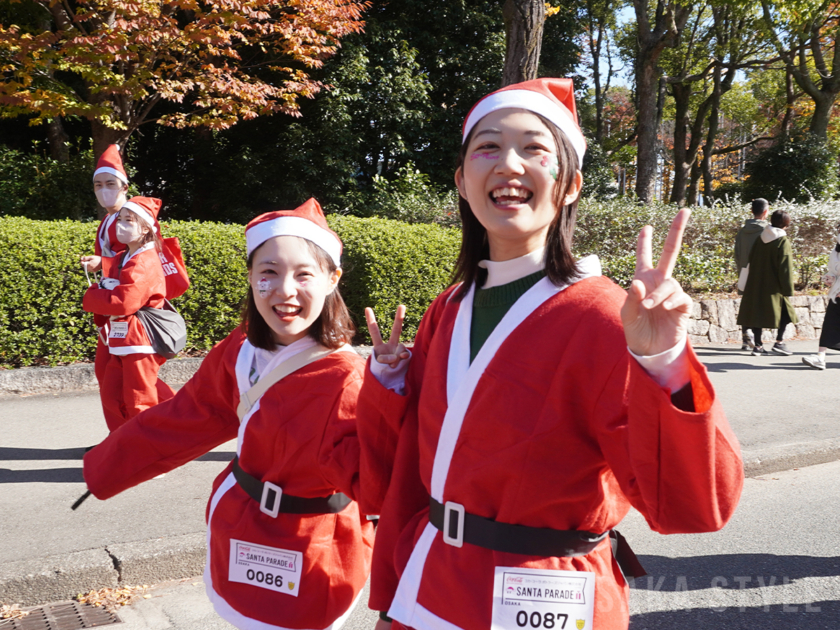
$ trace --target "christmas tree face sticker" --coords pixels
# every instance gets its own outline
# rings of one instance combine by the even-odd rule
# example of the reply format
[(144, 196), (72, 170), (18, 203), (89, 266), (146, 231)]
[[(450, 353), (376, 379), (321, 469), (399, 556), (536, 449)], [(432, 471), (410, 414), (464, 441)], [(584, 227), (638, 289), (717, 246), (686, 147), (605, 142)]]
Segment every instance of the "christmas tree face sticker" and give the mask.
[(543, 155), (541, 162), (541, 166), (548, 168), (550, 176), (555, 180), (559, 179), (558, 178), (558, 167), (559, 163), (556, 155), (551, 154), (549, 155)]

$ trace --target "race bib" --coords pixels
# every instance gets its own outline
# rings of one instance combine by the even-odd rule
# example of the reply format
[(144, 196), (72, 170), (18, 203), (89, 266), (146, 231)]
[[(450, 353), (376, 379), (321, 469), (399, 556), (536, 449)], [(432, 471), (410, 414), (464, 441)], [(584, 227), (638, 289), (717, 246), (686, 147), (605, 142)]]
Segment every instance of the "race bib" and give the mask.
[(231, 539), (229, 570), (229, 581), (243, 583), (297, 597), (299, 592), (303, 557), (300, 552), (268, 547), (238, 540)]
[(491, 630), (517, 630), (526, 628), (552, 630), (591, 630), (593, 626), (595, 576), (594, 572), (586, 572), (510, 567), (495, 567)]
[(128, 322), (111, 322), (110, 327), (109, 338), (120, 339), (126, 338), (128, 331)]

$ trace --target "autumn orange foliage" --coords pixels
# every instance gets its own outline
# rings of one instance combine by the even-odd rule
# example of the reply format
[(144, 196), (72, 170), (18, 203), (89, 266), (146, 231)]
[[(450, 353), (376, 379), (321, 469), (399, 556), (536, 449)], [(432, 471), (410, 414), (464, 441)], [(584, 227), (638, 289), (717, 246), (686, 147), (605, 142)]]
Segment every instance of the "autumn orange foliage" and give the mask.
[[(362, 13), (370, 3), (360, 0), (142, 0), (34, 0), (53, 16), (50, 31), (12, 24), (0, 24), (0, 113), (6, 117), (32, 113), (34, 124), (59, 116), (82, 116), (94, 122), (94, 132), (107, 130), (108, 141), (124, 141), (141, 124), (153, 121), (180, 128), (200, 125), (220, 130), (241, 121), (276, 112), (297, 115), (299, 97), (310, 97), (324, 87), (309, 74), (335, 52), (342, 36), (363, 30)], [(155, 116), (155, 106), (161, 101), (183, 104)]]

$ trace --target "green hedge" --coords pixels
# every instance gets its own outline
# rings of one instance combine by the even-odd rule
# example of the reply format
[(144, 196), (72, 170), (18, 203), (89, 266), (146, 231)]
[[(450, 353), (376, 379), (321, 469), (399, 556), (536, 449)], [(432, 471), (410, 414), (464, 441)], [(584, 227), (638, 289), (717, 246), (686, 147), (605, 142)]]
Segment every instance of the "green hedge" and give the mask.
[[(81, 309), (81, 299), (87, 284), (78, 260), (81, 255), (92, 253), (96, 222), (39, 221), (18, 217), (0, 217), (0, 352), (0, 367), (8, 368), (38, 365), (52, 365), (91, 360), (95, 351), (95, 335), (91, 315)], [(385, 330), (389, 329), (397, 304), (404, 303), (408, 308), (404, 338), (411, 339), (429, 302), (445, 288), (458, 246), (458, 232), (433, 225), (409, 225), (395, 221), (332, 215), (329, 223), (345, 243), (342, 293), (360, 329), (359, 342), (368, 340), (363, 314), (364, 306), (373, 306)], [(179, 237), (192, 282), (187, 294), (173, 301), (188, 323), (188, 353), (208, 350), (238, 324), (240, 304), (247, 288), (243, 226), (175, 221), (162, 224), (163, 235)]]
[[(61, 364), (91, 359), (96, 345), (91, 316), (81, 310), (81, 298), (87, 284), (78, 257), (92, 252), (96, 222), (40, 221), (19, 217), (0, 217), (0, 367)], [(373, 307), (385, 333), (400, 302), (407, 305), (404, 339), (412, 339), (429, 302), (445, 288), (459, 247), (460, 231), (429, 224), (408, 224), (385, 219), (331, 215), (328, 221), (345, 243), (342, 292), (359, 329), (358, 343), (368, 341), (363, 312), (366, 306)], [(191, 290), (174, 302), (188, 322), (188, 352), (205, 352), (237, 325), (240, 304), (247, 288), (243, 226), (175, 221), (163, 224), (164, 235), (179, 237), (192, 281)], [(640, 227), (652, 223), (657, 253), (676, 208), (661, 204), (643, 206), (627, 201), (599, 202), (583, 201), (574, 241), (577, 255), (599, 254), (605, 274), (626, 287), (632, 276), (635, 262), (635, 242)], [(739, 204), (695, 209), (674, 276), (694, 292), (728, 292), (734, 289), (735, 276), (731, 253), (735, 234), (749, 213), (747, 207)], [(824, 271), (840, 212), (840, 203), (814, 203), (804, 206), (777, 203), (791, 212), (793, 222), (788, 232), (793, 242), (796, 268), (801, 283), (815, 282)]]

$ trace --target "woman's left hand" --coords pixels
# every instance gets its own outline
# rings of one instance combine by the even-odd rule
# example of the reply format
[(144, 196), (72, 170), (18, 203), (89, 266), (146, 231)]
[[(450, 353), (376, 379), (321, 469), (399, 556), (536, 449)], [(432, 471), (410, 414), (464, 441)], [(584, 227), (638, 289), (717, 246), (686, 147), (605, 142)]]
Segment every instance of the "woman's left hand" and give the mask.
[(691, 212), (682, 208), (673, 220), (657, 266), (652, 266), (652, 226), (644, 226), (638, 237), (635, 274), (624, 304), (621, 310), (621, 316), (627, 343), (630, 350), (640, 356), (655, 355), (674, 347), (687, 333), (692, 303), (691, 299), (671, 276), (681, 247), (682, 237)]

